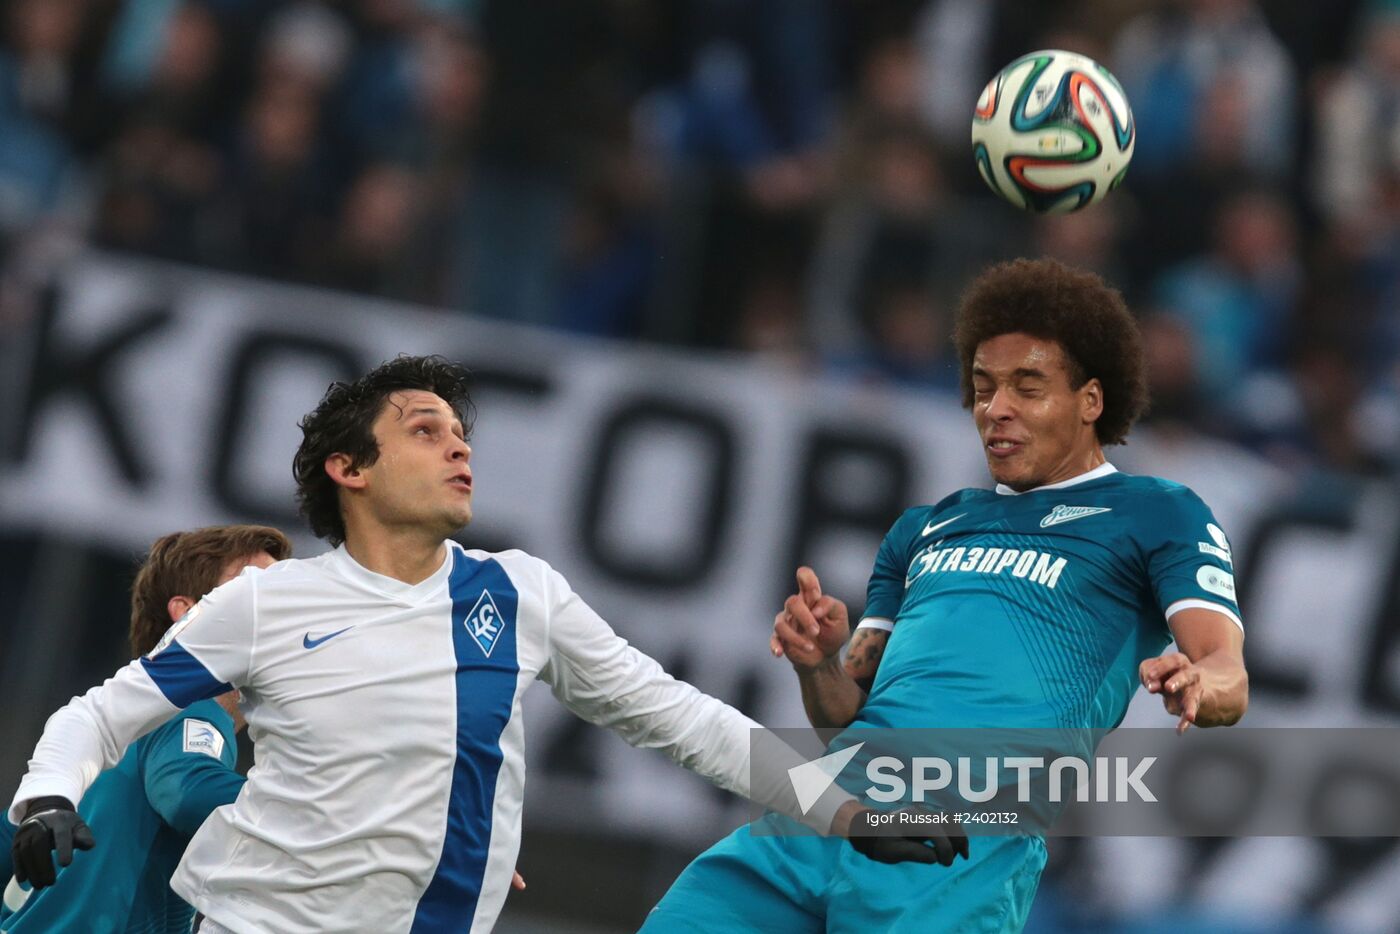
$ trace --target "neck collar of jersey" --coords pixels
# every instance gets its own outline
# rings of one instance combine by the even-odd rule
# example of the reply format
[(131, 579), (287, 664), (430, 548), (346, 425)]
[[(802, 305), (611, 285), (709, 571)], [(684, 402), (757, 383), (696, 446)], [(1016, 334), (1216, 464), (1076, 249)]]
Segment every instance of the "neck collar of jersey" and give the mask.
[(997, 484), (995, 488), (996, 493), (1003, 495), (1018, 495), (1046, 490), (1060, 489), (1077, 485), (1104, 477), (1117, 472), (1117, 468), (1108, 461), (1091, 470), (1066, 480), (1033, 488), (1025, 491), (1017, 491), (1003, 484)]
[(333, 552), (335, 561), (346, 576), (391, 598), (412, 603), (436, 592), (446, 585), (453, 565), (452, 545), (447, 545), (442, 565), (427, 578), (414, 585), (367, 569), (356, 561), (342, 543)]

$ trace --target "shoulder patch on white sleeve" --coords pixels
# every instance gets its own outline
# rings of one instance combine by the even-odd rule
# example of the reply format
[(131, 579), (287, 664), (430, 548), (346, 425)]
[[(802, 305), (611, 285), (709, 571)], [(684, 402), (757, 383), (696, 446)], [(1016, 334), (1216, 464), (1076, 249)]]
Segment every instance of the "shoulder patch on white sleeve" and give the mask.
[(216, 727), (206, 721), (191, 718), (184, 721), (184, 733), (183, 748), (185, 753), (202, 753), (220, 760), (225, 744), (224, 737)]
[(197, 617), (201, 610), (200, 605), (196, 604), (190, 608), (187, 612), (166, 631), (151, 651), (145, 657), (152, 660), (171, 644), (185, 628), (189, 626)]

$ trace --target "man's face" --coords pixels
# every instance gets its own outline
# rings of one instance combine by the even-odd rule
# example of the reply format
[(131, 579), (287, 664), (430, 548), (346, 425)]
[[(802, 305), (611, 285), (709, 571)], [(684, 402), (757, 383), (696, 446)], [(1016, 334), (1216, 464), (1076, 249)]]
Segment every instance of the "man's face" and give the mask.
[(445, 400), (430, 391), (413, 390), (392, 393), (372, 427), (380, 453), (374, 465), (360, 469), (365, 480), (366, 503), (376, 522), (385, 527), (413, 527), (430, 531), (434, 536), (449, 537), (471, 521), (472, 478), (468, 463), (472, 451), (465, 438), (463, 425)]
[(1098, 380), (1089, 380), (1077, 389), (1072, 388), (1068, 361), (1060, 343), (1016, 333), (997, 336), (980, 344), (973, 359), (974, 418), (993, 479), (1019, 491), (1074, 477), (1091, 468), (1098, 446), (1093, 424), (1102, 410), (1102, 395)]
[(260, 551), (250, 555), (232, 559), (226, 564), (215, 586), (220, 586), (234, 579), (248, 566), (264, 569), (277, 562), (269, 552)]

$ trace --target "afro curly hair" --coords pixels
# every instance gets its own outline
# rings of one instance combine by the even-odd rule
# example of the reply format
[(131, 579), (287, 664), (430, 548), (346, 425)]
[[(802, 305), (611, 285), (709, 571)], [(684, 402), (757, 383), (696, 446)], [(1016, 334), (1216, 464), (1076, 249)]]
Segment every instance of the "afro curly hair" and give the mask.
[(1123, 444), (1133, 424), (1146, 411), (1148, 400), (1144, 354), (1140, 332), (1120, 293), (1095, 274), (1044, 258), (1035, 260), (1019, 259), (990, 266), (972, 282), (960, 301), (953, 338), (959, 361), (963, 407), (970, 408), (974, 400), (972, 373), (974, 355), (981, 343), (1004, 334), (1021, 333), (1058, 343), (1068, 357), (1072, 389), (1096, 377), (1103, 388), (1103, 411), (1094, 428), (1101, 445)]

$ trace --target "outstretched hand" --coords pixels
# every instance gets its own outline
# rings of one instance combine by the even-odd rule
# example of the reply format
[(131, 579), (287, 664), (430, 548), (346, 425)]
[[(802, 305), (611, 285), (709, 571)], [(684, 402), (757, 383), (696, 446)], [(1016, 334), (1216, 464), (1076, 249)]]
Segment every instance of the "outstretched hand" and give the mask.
[(770, 648), (774, 657), (786, 657), (797, 669), (812, 669), (837, 657), (851, 634), (847, 607), (841, 600), (823, 593), (816, 573), (809, 567), (803, 566), (796, 571), (797, 592), (786, 599), (783, 610), (775, 616), (773, 633), (770, 639)]
[(1204, 692), (1200, 668), (1192, 662), (1188, 656), (1179, 651), (1144, 660), (1139, 667), (1140, 682), (1149, 693), (1161, 694), (1166, 712), (1180, 718), (1176, 728), (1178, 734), (1183, 733), (1196, 721)]

